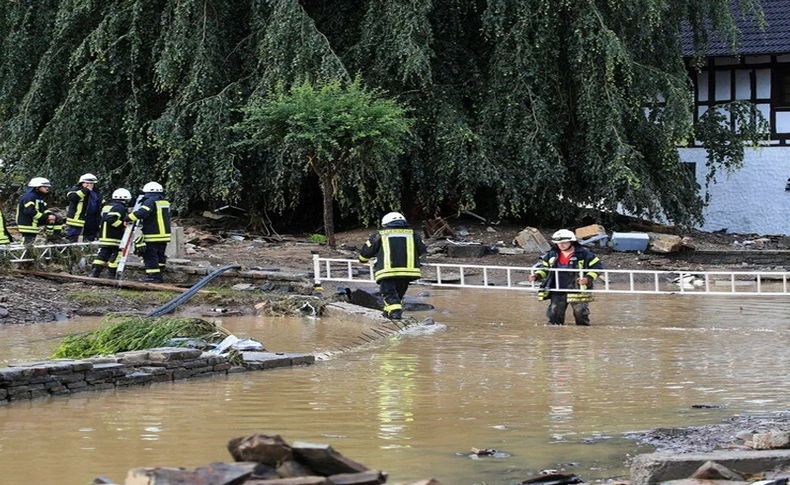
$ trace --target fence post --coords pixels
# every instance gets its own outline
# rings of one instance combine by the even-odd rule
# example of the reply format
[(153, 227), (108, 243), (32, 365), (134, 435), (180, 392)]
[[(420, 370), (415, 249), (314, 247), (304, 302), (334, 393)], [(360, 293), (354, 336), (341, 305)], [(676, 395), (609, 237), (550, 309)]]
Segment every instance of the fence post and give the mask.
[(313, 260), (314, 282), (314, 288), (321, 288), (321, 276), (320, 259), (318, 254), (314, 252), (313, 256)]

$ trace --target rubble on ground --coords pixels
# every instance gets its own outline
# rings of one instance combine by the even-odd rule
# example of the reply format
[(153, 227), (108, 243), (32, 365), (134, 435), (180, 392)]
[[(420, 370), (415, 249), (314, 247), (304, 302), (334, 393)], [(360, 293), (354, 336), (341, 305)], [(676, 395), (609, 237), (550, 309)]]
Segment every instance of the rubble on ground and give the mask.
[[(151, 467), (130, 469), (127, 475), (124, 485), (151, 485), (163, 483), (203, 483), (217, 485), (372, 485), (387, 483), (387, 475), (384, 471), (374, 470), (344, 456), (328, 445), (303, 442), (288, 443), (279, 435), (254, 434), (229, 440), (227, 447), (235, 463), (217, 463), (195, 468)], [(410, 483), (410, 485), (441, 485), (435, 478)], [(93, 483), (113, 484), (106, 477), (99, 477)]]

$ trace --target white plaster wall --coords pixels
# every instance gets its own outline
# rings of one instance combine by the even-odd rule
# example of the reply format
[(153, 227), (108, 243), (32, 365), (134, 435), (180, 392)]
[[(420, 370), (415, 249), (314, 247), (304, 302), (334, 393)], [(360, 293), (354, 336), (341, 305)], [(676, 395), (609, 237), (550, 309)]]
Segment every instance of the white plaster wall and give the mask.
[[(790, 175), (790, 147), (765, 147), (758, 149), (747, 149), (743, 168), (730, 174), (720, 173), (708, 189), (711, 195), (710, 203), (705, 211), (705, 221), (701, 229), (711, 231), (726, 228), (731, 233), (784, 234), (790, 236), (790, 192), (784, 190)], [(699, 148), (680, 148), (679, 152), (682, 160), (696, 163), (696, 174), (697, 180), (704, 191), (705, 179), (705, 164), (706, 150)]]

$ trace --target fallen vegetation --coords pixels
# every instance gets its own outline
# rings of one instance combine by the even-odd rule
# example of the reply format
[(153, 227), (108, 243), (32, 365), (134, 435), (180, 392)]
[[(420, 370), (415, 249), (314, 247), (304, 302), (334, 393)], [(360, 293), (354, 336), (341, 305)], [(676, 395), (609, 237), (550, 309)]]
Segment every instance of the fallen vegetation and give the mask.
[(107, 318), (99, 329), (86, 334), (79, 334), (66, 337), (53, 354), (51, 358), (83, 358), (114, 354), (119, 352), (148, 349), (164, 346), (170, 339), (181, 337), (202, 339), (210, 343), (217, 343), (231, 334), (217, 323), (195, 318), (175, 318), (171, 317), (151, 318), (139, 316), (115, 316)]

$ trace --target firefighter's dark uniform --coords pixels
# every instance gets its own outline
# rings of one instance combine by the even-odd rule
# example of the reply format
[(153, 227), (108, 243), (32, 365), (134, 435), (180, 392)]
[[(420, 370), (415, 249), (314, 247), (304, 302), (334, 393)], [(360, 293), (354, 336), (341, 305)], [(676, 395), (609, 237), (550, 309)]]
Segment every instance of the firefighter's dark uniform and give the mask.
[[(539, 300), (551, 300), (546, 314), (551, 325), (564, 325), (566, 308), (569, 302), (572, 307), (575, 321), (577, 325), (590, 325), (588, 304), (592, 299), (592, 293), (582, 291), (578, 292), (566, 292), (550, 291), (554, 289), (569, 289), (592, 290), (593, 282), (599, 275), (595, 270), (602, 269), (601, 260), (586, 248), (574, 242), (574, 252), (567, 265), (559, 265), (560, 250), (555, 246), (547, 253), (541, 257), (539, 264), (540, 269), (535, 274), (544, 281), (538, 294)], [(590, 282), (585, 286), (580, 286), (576, 280), (583, 274)], [(578, 271), (564, 271), (558, 272), (544, 271), (549, 268), (574, 269)]]
[(369, 238), (360, 251), (359, 261), (365, 263), (375, 256), (374, 273), (375, 280), (380, 286), (380, 290), (384, 300), (384, 316), (389, 318), (400, 319), (402, 314), (402, 300), (408, 288), (409, 283), (421, 277), (419, 257), (426, 253), (427, 249), (420, 236), (403, 221), (396, 221), (385, 226)]
[(93, 262), (93, 266), (90, 276), (95, 277), (99, 277), (104, 267), (108, 268), (110, 278), (115, 278), (118, 265), (117, 257), (119, 253), (121, 241), (125, 232), (124, 220), (127, 214), (127, 206), (123, 201), (113, 200), (103, 206), (101, 212), (101, 223), (99, 239), (99, 244), (100, 248)]
[(46, 231), (49, 236), (53, 235), (61, 230), (62, 226), (58, 223), (47, 223), (48, 217), (54, 214), (47, 208), (47, 204), (44, 200), (43, 196), (36, 187), (31, 187), (19, 200), (16, 215), (17, 228), (23, 236), (23, 240), (25, 244), (30, 244), (34, 242), (41, 226), (46, 226)]
[(146, 281), (162, 282), (162, 271), (165, 267), (166, 259), (165, 253), (167, 245), (171, 240), (170, 205), (169, 201), (165, 200), (163, 194), (158, 192), (146, 193), (138, 209), (127, 216), (129, 222), (141, 221), (143, 237), (145, 248), (143, 254), (144, 263), (146, 268)]
[(101, 194), (98, 191), (86, 189), (82, 184), (78, 184), (70, 189), (67, 194), (68, 206), (66, 216), (66, 237), (72, 242), (76, 242), (81, 234), (84, 241), (91, 241), (95, 240), (98, 234), (101, 217), (101, 212), (103, 201)]
[(5, 245), (10, 244), (13, 240), (9, 231), (8, 230), (3, 214), (0, 211), (0, 245)]

